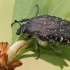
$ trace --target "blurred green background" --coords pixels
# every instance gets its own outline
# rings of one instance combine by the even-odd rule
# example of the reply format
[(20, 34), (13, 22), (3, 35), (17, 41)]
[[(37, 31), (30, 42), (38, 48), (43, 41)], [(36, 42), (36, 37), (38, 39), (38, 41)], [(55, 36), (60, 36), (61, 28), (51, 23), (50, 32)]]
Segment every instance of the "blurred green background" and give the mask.
[[(15, 5), (15, 0), (0, 0), (0, 42), (4, 41), (2, 42), (8, 41), (10, 44), (12, 37), (12, 31), (11, 33), (12, 29), (11, 31), (11, 26), (10, 26), (12, 22), (13, 13), (14, 3)], [(53, 65), (40, 59), (36, 60), (35, 58), (27, 58), (22, 60), (23, 64), (22, 66), (15, 69), (16, 70), (22, 69), (21, 70), (23, 69), (24, 70), (61, 70), (60, 67), (56, 66)], [(66, 61), (69, 65), (69, 67), (64, 67), (63, 70), (70, 70), (70, 62)], [(27, 52), (30, 53), (32, 52)]]

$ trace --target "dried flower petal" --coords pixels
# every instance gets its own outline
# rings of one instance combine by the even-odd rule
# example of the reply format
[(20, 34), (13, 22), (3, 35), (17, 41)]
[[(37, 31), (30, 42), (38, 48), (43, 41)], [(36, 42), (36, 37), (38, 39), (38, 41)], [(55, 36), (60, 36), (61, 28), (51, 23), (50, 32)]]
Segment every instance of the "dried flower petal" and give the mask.
[(15, 68), (11, 65), (10, 64), (5, 66), (6, 70), (14, 70)]
[(6, 67), (3, 66), (2, 68), (0, 65), (0, 70), (6, 70)]
[(1, 54), (6, 53), (6, 52), (8, 48), (8, 42), (6, 42), (2, 43), (2, 45)]
[(1, 55), (1, 51), (3, 43), (4, 42), (0, 42), (0, 53)]
[(13, 70), (17, 67), (22, 65), (22, 63), (18, 60), (19, 61), (14, 61), (14, 60), (19, 52), (23, 49), (25, 49), (28, 45), (27, 41), (23, 40), (19, 40), (21, 41), (18, 41), (12, 45), (13, 46), (8, 47), (8, 42), (3, 42), (5, 43), (1, 42), (0, 43), (0, 70)]
[(14, 68), (22, 65), (23, 64), (19, 61), (14, 61), (16, 62), (12, 62), (11, 64)]
[(0, 58), (0, 66), (5, 66), (8, 60), (8, 55), (5, 53), (1, 55)]

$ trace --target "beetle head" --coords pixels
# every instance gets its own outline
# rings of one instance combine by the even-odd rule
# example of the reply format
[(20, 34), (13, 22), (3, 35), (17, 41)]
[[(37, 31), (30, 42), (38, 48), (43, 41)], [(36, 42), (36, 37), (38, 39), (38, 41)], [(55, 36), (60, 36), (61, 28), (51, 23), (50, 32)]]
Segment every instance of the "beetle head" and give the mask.
[(19, 29), (17, 30), (16, 34), (19, 35), (20, 35), (20, 34), (25, 32), (25, 25), (23, 25), (25, 24), (21, 25)]

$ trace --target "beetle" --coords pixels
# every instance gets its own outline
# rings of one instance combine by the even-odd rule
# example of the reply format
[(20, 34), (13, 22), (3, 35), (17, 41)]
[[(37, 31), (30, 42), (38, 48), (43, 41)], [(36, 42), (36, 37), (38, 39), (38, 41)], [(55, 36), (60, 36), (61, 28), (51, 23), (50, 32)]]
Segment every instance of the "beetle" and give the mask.
[[(20, 24), (20, 26), (16, 33), (17, 35), (21, 35), (19, 34), (24, 33), (25, 35), (25, 33), (29, 35), (25, 38), (27, 40), (32, 37), (35, 36), (37, 43), (36, 41), (37, 44), (38, 58), (40, 57), (40, 45), (45, 46), (47, 45), (47, 41), (48, 42), (52, 44), (52, 48), (48, 48), (57, 52), (63, 52), (61, 50), (57, 48), (55, 44), (57, 43), (62, 44), (67, 44), (65, 45), (70, 44), (70, 22), (59, 17), (53, 16), (47, 14), (38, 16), (39, 9), (38, 5), (36, 5), (37, 7), (37, 11), (36, 16), (29, 19), (29, 18), (24, 19), (17, 21), (16, 19), (12, 24), (13, 26), (14, 23), (18, 23)], [(21, 24), (22, 22), (26, 22), (26, 24), (22, 24), (21, 26), (20, 22)]]

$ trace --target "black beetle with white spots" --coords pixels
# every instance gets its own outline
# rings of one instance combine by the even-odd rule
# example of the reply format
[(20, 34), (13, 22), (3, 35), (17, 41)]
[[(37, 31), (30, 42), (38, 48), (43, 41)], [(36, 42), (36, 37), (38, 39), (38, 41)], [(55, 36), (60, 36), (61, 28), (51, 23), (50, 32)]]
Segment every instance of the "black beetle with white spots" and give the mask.
[[(47, 42), (52, 43), (52, 45), (53, 47), (49, 49), (56, 51), (57, 52), (63, 52), (57, 48), (55, 44), (56, 43), (63, 44), (67, 44), (65, 45), (70, 44), (70, 22), (66, 20), (64, 20), (58, 17), (45, 14), (45, 15), (38, 16), (39, 9), (38, 5), (36, 5), (37, 7), (37, 12), (36, 16), (30, 19), (28, 18), (20, 20), (19, 21), (15, 20), (12, 24), (13, 26), (14, 23), (18, 23), (20, 24), (20, 27), (17, 31), (16, 34), (19, 35), (22, 33), (25, 34), (25, 33), (29, 35), (25, 38), (27, 40), (34, 36), (35, 36), (35, 37), (37, 41), (36, 42), (36, 46), (38, 53), (38, 57), (37, 58), (41, 57), (40, 56), (40, 45), (45, 46), (47, 45)], [(20, 22), (21, 24), (22, 22), (26, 22), (26, 24), (22, 24), (21, 26)]]

